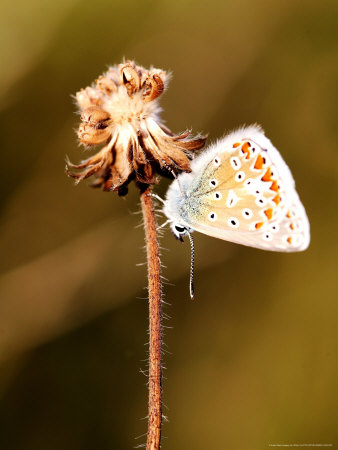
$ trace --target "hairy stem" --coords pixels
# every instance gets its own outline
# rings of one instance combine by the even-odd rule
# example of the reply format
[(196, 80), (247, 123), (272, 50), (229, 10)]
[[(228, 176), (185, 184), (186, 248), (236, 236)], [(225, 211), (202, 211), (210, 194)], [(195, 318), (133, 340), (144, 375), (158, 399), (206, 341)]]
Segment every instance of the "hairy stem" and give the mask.
[(159, 450), (161, 441), (162, 409), (162, 370), (161, 361), (162, 339), (162, 322), (161, 299), (162, 295), (159, 247), (157, 237), (157, 229), (153, 203), (153, 199), (150, 195), (150, 190), (148, 187), (141, 195), (141, 201), (144, 223), (147, 254), (148, 276), (149, 310), (149, 388), (148, 413), (147, 450)]

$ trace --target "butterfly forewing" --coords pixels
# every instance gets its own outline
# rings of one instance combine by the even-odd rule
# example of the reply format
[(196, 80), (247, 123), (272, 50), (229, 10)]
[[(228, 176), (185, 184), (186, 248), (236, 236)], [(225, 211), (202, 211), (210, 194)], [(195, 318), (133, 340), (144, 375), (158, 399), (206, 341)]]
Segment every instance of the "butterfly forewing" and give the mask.
[(250, 127), (233, 133), (211, 148), (201, 159), (194, 162), (193, 169), (200, 176), (195, 176), (187, 190), (186, 200), (183, 205), (184, 215), (193, 229), (215, 237), (251, 246), (270, 250), (289, 251), (301, 250), (307, 247), (309, 242), (309, 224), (304, 209), (295, 190), (293, 178), (287, 166), (276, 149), (257, 127)]

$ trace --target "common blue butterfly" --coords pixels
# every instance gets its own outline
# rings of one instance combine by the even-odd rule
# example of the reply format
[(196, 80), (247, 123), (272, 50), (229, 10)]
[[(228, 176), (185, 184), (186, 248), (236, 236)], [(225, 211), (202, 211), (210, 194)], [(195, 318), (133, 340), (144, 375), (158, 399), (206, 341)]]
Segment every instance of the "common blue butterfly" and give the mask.
[(288, 167), (277, 150), (258, 125), (252, 125), (234, 131), (205, 150), (191, 162), (191, 173), (182, 173), (172, 183), (167, 192), (163, 211), (167, 217), (174, 235), (179, 239), (196, 231), (221, 239), (266, 250), (285, 252), (305, 251), (310, 241), (309, 222), (304, 208), (295, 189), (295, 182)]

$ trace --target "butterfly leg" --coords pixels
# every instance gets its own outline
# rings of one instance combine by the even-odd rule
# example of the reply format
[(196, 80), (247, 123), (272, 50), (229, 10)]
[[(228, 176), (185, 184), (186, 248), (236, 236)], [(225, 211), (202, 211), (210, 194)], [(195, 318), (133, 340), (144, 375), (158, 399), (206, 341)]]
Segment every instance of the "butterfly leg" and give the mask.
[(147, 195), (158, 200), (159, 201), (163, 204), (165, 204), (165, 202), (161, 197), (156, 194), (152, 193), (150, 193)]
[(162, 225), (161, 224), (158, 228), (157, 226), (157, 231), (163, 228), (169, 223), (172, 221), (170, 220), (165, 221)]

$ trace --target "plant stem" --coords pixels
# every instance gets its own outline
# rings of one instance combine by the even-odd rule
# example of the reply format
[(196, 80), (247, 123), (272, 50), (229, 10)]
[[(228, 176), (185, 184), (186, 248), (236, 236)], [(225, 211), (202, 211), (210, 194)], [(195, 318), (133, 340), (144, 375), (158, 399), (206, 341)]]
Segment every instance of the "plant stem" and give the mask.
[(162, 409), (162, 370), (161, 361), (162, 339), (162, 313), (161, 306), (162, 295), (159, 247), (157, 237), (157, 228), (152, 197), (150, 195), (150, 190), (148, 187), (141, 195), (141, 201), (144, 223), (147, 254), (148, 276), (149, 314), (149, 384), (148, 417), (147, 450), (159, 450), (161, 441)]

